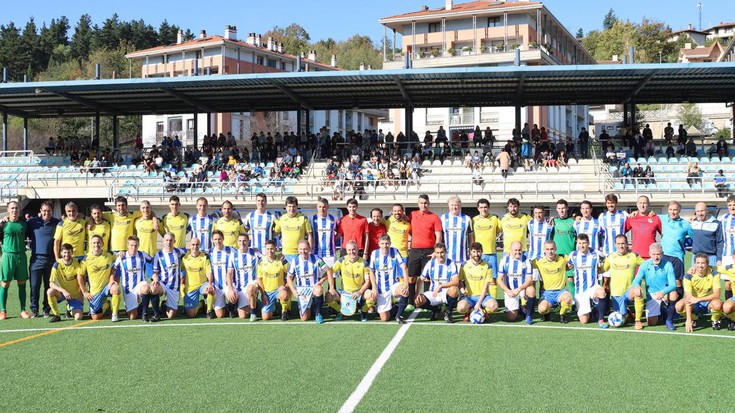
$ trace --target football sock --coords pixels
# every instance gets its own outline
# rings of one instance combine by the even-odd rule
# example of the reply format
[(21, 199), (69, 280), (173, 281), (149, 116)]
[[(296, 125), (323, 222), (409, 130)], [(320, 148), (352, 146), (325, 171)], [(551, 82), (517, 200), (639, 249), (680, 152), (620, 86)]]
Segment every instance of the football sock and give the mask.
[(215, 294), (208, 294), (206, 298), (206, 307), (207, 313), (208, 313), (213, 310), (214, 306), (215, 296)]
[(498, 298), (498, 286), (496, 285), (490, 285), (489, 288), (489, 292), (492, 297), (497, 300)]
[(320, 314), (321, 315), (323, 304), (324, 299), (323, 296), (313, 296), (312, 309), (314, 315)]
[(113, 294), (111, 300), (112, 314), (118, 314), (119, 310), (120, 302), (121, 297), (120, 294)]
[[(670, 301), (667, 306), (666, 313), (666, 321), (668, 322), (672, 322), (676, 312), (676, 308), (675, 303)], [(643, 307), (643, 304), (641, 304), (641, 307)]]
[(607, 301), (604, 297), (603, 299), (599, 299), (597, 305), (596, 304), (597, 309), (597, 313), (598, 321), (604, 321), (604, 318), (607, 312)]
[(286, 304), (286, 311), (290, 312), (290, 311), (292, 307), (292, 302), (289, 298), (286, 302), (285, 300)]
[(282, 314), (283, 313), (284, 313), (288, 314), (290, 310), (290, 300), (286, 300), (288, 301), (280, 301)]
[(535, 304), (536, 298), (534, 297), (527, 297), (526, 302), (526, 316), (528, 317), (533, 315)]
[[(635, 321), (638, 321), (637, 322), (641, 321), (644, 310), (644, 302), (642, 298), (635, 298), (634, 300), (635, 316)], [(673, 302), (672, 304), (671, 302), (670, 307), (674, 308)], [(668, 311), (667, 313), (667, 321), (668, 319)], [(673, 313), (672, 316), (673, 318)]]
[(725, 292), (725, 300), (728, 300), (733, 297), (733, 291), (730, 289), (726, 289)]
[(335, 301), (328, 302), (328, 306), (338, 312), (340, 312), (341, 308), (339, 302)]
[(726, 317), (730, 320), (735, 322), (735, 312), (728, 314), (726, 314)]
[(141, 294), (141, 299), (139, 307), (139, 312), (141, 317), (145, 315), (147, 312), (148, 307), (150, 302), (150, 295), (148, 294)]
[(390, 318), (394, 318), (398, 313), (398, 308), (397, 306), (393, 306), (390, 311)]
[(416, 284), (414, 283), (409, 283), (408, 287), (409, 293), (408, 298), (407, 296), (407, 301), (413, 303), (415, 300), (416, 288)]
[(8, 288), (0, 285), (0, 311), (5, 312), (6, 312), (7, 301), (8, 295)]
[(683, 287), (676, 287), (675, 290), (679, 298), (680, 299), (684, 297), (684, 294)]
[(711, 314), (711, 321), (716, 321), (720, 320), (722, 313), (721, 311), (712, 311)]
[(408, 297), (403, 297), (402, 295), (399, 300), (397, 312), (397, 315), (401, 315), (402, 316), (408, 304)]
[(26, 303), (27, 299), (26, 288), (26, 283), (22, 283), (24, 284), (18, 284), (18, 293), (20, 305), (20, 308), (21, 312), (26, 310)]
[(150, 301), (153, 308), (153, 315), (156, 316), (160, 316), (159, 311), (160, 313), (160, 296), (155, 294), (151, 294), (150, 297)]
[(447, 301), (446, 310), (451, 313), (452, 312), (453, 312), (458, 300), (456, 297), (452, 297), (448, 295), (447, 296)]
[(376, 305), (376, 301), (372, 300), (366, 300), (365, 302), (365, 306), (362, 308), (368, 309), (366, 308), (373, 307)]
[(571, 308), (571, 304), (568, 304), (564, 302), (562, 302), (561, 301), (559, 314), (562, 315), (566, 315), (564, 314), (568, 313)]
[(58, 301), (56, 296), (54, 293), (54, 295), (48, 298), (48, 302), (51, 309), (51, 313), (56, 316), (59, 316), (58, 305)]

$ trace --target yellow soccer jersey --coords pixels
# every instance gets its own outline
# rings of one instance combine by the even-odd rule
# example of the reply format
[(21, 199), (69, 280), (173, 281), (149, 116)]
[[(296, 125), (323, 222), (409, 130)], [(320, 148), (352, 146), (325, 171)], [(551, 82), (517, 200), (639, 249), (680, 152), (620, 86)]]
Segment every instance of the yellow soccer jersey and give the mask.
[(224, 245), (237, 248), (237, 239), (239, 235), (246, 232), (244, 227), (240, 219), (233, 216), (230, 220), (228, 220), (221, 216), (213, 225), (213, 231), (218, 230), (222, 232), (224, 236)]
[(87, 219), (85, 218), (78, 217), (76, 221), (65, 218), (60, 221), (55, 230), (54, 239), (60, 241), (62, 245), (66, 243), (71, 244), (73, 248), (73, 256), (84, 256), (84, 243), (86, 239), (86, 231)]
[(73, 257), (70, 264), (66, 264), (61, 260), (55, 262), (51, 270), (50, 279), (50, 283), (56, 284), (67, 291), (75, 299), (80, 300), (83, 298), (77, 277), (80, 275), (84, 276), (84, 270), (83, 266), (79, 260)]
[(466, 295), (471, 297), (476, 296), (480, 296), (483, 292), (486, 283), (492, 279), (492, 269), (490, 268), (485, 260), (481, 260), (480, 264), (475, 264), (473, 260), (468, 260), (462, 267), (458, 278), (465, 283)]
[(159, 232), (162, 237), (165, 233), (170, 232), (174, 234), (175, 238), (174, 248), (185, 248), (186, 244), (186, 235), (189, 216), (188, 214), (181, 212), (175, 216), (171, 213), (163, 215), (159, 227)]
[(265, 256), (258, 265), (257, 268), (257, 278), (262, 280), (264, 288), (266, 292), (272, 292), (278, 290), (280, 287), (285, 285), (285, 277), (288, 269), (288, 265), (285, 261), (277, 259), (271, 261)]
[(693, 298), (703, 297), (713, 294), (715, 287), (720, 290), (720, 278), (719, 274), (714, 274), (709, 268), (704, 276), (685, 274), (683, 281), (683, 288), (685, 293), (689, 292)]
[(735, 265), (731, 265), (723, 266), (725, 265), (721, 265), (716, 267), (716, 270), (718, 274), (723, 274), (732, 280), (735, 280)]
[(280, 231), (282, 238), (282, 254), (298, 254), (298, 243), (301, 239), (305, 239), (308, 233), (312, 232), (311, 224), (307, 218), (299, 212), (296, 216), (290, 217), (286, 214), (282, 215), (277, 222), (276, 231)]
[[(139, 250), (144, 252), (153, 257), (157, 251), (157, 233), (154, 227), (154, 223), (153, 219), (145, 219), (141, 217), (134, 220), (135, 235), (140, 239), (139, 244)], [(127, 242), (126, 247), (127, 249)]]
[(400, 221), (395, 220), (395, 218), (391, 216), (386, 222), (387, 233), (390, 237), (391, 241), (391, 247), (396, 248), (404, 258), (408, 258), (408, 240), (411, 229), (411, 224), (405, 217)]
[(184, 255), (181, 260), (182, 268), (185, 278), (185, 287), (187, 292), (196, 290), (203, 284), (208, 281), (208, 277), (212, 275), (211, 264), (208, 256), (205, 253), (201, 252), (196, 257), (192, 256), (190, 252)]
[(109, 246), (111, 230), (111, 226), (109, 222), (103, 220), (100, 224), (93, 224), (93, 228), (91, 230), (87, 230), (87, 249), (86, 254), (92, 251), (91, 242), (92, 236), (97, 235), (101, 236), (103, 244), (101, 249), (104, 251), (109, 251)]
[(527, 250), (527, 227), (528, 223), (531, 219), (531, 217), (525, 214), (519, 214), (514, 218), (510, 214), (506, 214), (501, 220), (501, 231), (503, 232), (504, 242), (504, 251), (509, 251), (511, 243), (514, 241), (518, 241), (521, 243), (523, 252)]
[(567, 283), (567, 279), (566, 275), (568, 258), (563, 255), (558, 255), (554, 261), (549, 261), (545, 256), (532, 261), (532, 267), (538, 271), (545, 289), (551, 291), (564, 289)]
[(478, 215), (472, 218), (475, 237), (475, 241), (480, 243), (483, 248), (483, 254), (494, 254), (497, 252), (496, 243), (497, 235), (500, 228), (500, 221), (495, 215), (489, 215), (485, 217)]
[(355, 262), (351, 262), (348, 257), (344, 257), (335, 263), (332, 269), (335, 274), (339, 273), (342, 279), (342, 288), (347, 292), (352, 293), (360, 290), (369, 276), (368, 269), (364, 261), (360, 256)]
[(94, 295), (100, 293), (109, 282), (115, 260), (115, 256), (108, 252), (103, 252), (99, 255), (89, 252), (82, 260), (83, 270), (86, 272), (89, 284), (89, 292)]
[(636, 268), (642, 264), (643, 260), (640, 256), (633, 252), (630, 252), (624, 255), (620, 255), (617, 251), (607, 256), (603, 264), (603, 272), (609, 272), (610, 284), (610, 294), (615, 297), (622, 296), (631, 286), (636, 273)]
[(134, 234), (134, 220), (142, 216), (141, 211), (137, 211), (133, 212), (129, 212), (125, 215), (121, 216), (116, 212), (103, 212), (103, 218), (109, 222), (112, 225), (110, 243), (110, 251), (116, 251), (127, 250), (127, 239)]

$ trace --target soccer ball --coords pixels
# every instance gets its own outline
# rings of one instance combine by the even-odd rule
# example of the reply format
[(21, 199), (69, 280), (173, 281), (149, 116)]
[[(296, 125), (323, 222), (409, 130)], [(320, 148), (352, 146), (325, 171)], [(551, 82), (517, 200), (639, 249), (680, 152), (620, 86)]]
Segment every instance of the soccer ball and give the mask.
[(470, 321), (474, 324), (480, 324), (484, 323), (485, 319), (484, 311), (480, 310), (474, 310), (470, 315)]
[(622, 325), (624, 321), (624, 317), (621, 313), (617, 312), (613, 312), (609, 314), (608, 319), (608, 324), (612, 327), (618, 327)]

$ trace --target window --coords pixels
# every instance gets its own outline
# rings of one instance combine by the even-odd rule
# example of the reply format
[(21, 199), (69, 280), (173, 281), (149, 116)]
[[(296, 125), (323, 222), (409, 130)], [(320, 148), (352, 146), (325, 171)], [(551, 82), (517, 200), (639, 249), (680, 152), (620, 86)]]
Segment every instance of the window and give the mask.
[(264, 63), (263, 57), (259, 57), (261, 56), (257, 57), (256, 63), (257, 65), (261, 65), (261, 67)]
[(164, 126), (163, 122), (160, 121), (156, 123), (156, 131), (157, 133), (161, 133), (164, 132)]
[(281, 62), (281, 70), (287, 71), (286, 70), (286, 64), (285, 62)]
[(486, 124), (487, 123), (498, 123), (499, 121), (499, 113), (500, 112), (487, 110), (488, 109), (484, 108), (481, 110), (480, 117), (480, 123)]
[(499, 26), (499, 18), (497, 17), (488, 17), (487, 22), (487, 27), (495, 27)]
[(176, 133), (180, 134), (182, 130), (182, 117), (173, 117), (168, 119), (168, 133), (171, 135)]
[(441, 28), (441, 24), (439, 23), (429, 23), (428, 26), (428, 33), (433, 33), (440, 32)]

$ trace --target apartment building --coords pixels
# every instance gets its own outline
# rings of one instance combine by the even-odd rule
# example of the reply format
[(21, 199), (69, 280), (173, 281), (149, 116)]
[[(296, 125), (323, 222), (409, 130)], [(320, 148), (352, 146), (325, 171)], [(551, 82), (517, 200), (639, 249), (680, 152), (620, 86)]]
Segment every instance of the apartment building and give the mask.
[[(516, 50), (520, 50), (520, 65), (576, 65), (597, 64), (593, 58), (564, 26), (541, 2), (523, 1), (489, 1), (485, 0), (462, 3), (446, 0), (443, 7), (434, 9), (426, 6), (419, 10), (380, 19), (386, 40), (392, 35), (394, 45), (400, 40), (401, 54), (392, 57), (384, 47), (384, 69), (404, 69), (407, 63), (413, 68), (510, 66), (515, 64)], [(450, 131), (470, 130), (479, 125), (483, 131), (487, 126), (503, 139), (510, 137), (515, 124), (515, 113), (512, 107), (456, 107), (444, 108), (414, 109), (413, 128), (421, 136), (427, 130), (435, 131), (440, 124)], [(588, 107), (581, 105), (570, 106), (526, 107), (521, 110), (521, 123), (537, 124), (546, 127), (552, 137), (576, 137), (581, 127), (587, 127), (589, 123)], [(380, 123), (386, 130), (401, 131), (404, 126), (404, 110), (394, 108), (390, 113), (390, 122)]]

